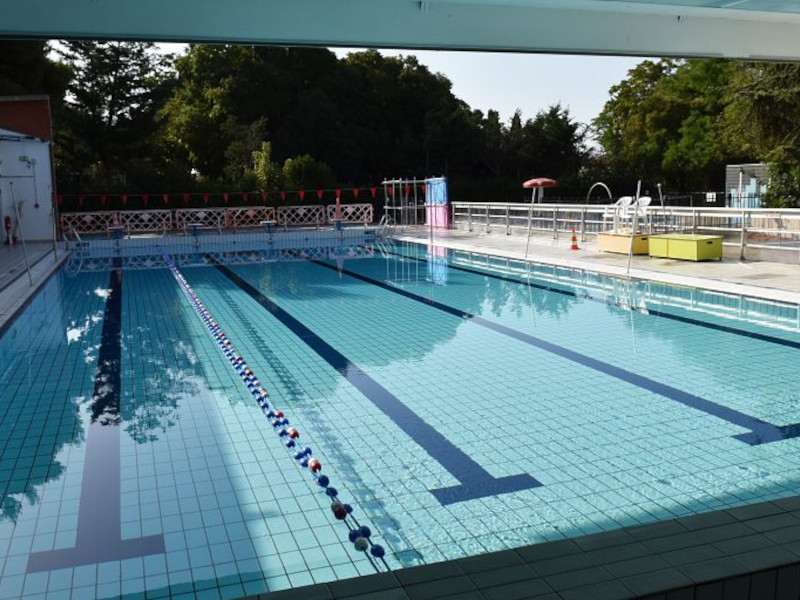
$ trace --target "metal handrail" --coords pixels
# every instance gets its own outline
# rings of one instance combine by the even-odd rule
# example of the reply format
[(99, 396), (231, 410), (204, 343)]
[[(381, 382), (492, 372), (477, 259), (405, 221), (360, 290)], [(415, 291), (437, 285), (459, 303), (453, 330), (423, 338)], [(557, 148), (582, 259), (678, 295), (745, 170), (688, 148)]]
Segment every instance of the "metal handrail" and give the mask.
[(19, 237), (22, 244), (24, 259), (29, 280), (31, 286), (34, 285), (27, 253), (24, 235), (22, 225), (21, 214), (19, 208), (19, 204), (16, 202), (13, 185), (13, 181), (9, 182), (12, 202), (16, 213), (17, 221), (17, 229), (19, 233)]
[[(800, 209), (740, 208), (714, 207), (677, 207), (650, 205), (645, 215), (647, 232), (658, 233), (687, 231), (722, 235), (724, 246), (739, 247), (743, 258), (745, 248), (782, 250), (800, 252)], [(532, 231), (549, 232), (555, 237), (562, 233), (570, 233), (573, 226), (584, 241), (587, 235), (594, 235), (606, 229), (603, 216), (609, 205), (570, 204), (550, 203), (532, 205), (525, 203), (452, 202), (453, 227), (457, 229), (505, 232), (509, 235), (519, 233), (525, 235), (529, 227)]]

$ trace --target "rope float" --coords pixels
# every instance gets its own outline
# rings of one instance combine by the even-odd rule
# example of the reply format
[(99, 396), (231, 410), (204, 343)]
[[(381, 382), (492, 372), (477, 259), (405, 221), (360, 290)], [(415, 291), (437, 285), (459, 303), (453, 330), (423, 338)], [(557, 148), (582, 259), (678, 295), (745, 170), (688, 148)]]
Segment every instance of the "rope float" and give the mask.
[(335, 518), (345, 524), (349, 531), (348, 538), (358, 552), (363, 552), (377, 572), (381, 571), (381, 564), (387, 571), (391, 569), (385, 559), (385, 549), (380, 545), (373, 542), (371, 528), (360, 524), (353, 514), (352, 506), (340, 500), (337, 489), (331, 485), (330, 478), (322, 472), (322, 462), (314, 456), (310, 446), (299, 447), (300, 433), (296, 427), (292, 427), (282, 411), (269, 407), (269, 394), (241, 355), (237, 353), (231, 342), (178, 269), (170, 255), (162, 248), (162, 256), (176, 280), (197, 314), (213, 337), (233, 368), (238, 374), (276, 433), (297, 464), (310, 472), (317, 485), (325, 489), (325, 493), (332, 500), (330, 508)]

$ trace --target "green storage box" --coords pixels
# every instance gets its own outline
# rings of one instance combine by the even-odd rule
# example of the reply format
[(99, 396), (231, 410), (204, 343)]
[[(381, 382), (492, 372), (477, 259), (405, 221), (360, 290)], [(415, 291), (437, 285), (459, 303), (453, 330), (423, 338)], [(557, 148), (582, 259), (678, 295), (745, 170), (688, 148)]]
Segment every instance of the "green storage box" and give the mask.
[(649, 256), (654, 257), (659, 257), (683, 260), (702, 261), (722, 258), (722, 236), (686, 234), (664, 234), (662, 235), (651, 235), (649, 242)]

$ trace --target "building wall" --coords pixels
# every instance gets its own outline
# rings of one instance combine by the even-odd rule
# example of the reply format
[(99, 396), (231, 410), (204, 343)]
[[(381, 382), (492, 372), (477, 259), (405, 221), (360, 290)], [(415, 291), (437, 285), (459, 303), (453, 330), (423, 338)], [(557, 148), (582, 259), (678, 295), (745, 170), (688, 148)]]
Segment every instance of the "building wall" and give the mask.
[[(726, 194), (729, 199), (729, 206), (736, 208), (757, 208), (762, 206), (763, 197), (767, 190), (769, 178), (768, 173), (768, 165), (761, 163), (726, 165)], [(739, 191), (740, 172), (742, 185), (741, 198)]]
[[(25, 241), (51, 240), (53, 236), (54, 209), (52, 201), (53, 193), (52, 173), (50, 163), (50, 143), (42, 140), (7, 137), (1, 134), (8, 133), (0, 130), (0, 224), (3, 242), (7, 241), (3, 222), (6, 216), (11, 216), (13, 226), (12, 231), (21, 240), (24, 236)], [(13, 201), (18, 205), (22, 222), (20, 229)]]
[(0, 129), (10, 130), (46, 140), (52, 140), (49, 98), (48, 96), (6, 96), (0, 98)]

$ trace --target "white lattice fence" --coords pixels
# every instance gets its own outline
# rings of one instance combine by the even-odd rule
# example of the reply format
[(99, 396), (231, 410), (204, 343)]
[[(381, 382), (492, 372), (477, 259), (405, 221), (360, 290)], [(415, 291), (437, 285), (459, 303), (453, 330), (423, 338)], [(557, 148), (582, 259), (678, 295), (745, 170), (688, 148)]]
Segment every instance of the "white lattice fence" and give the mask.
[(271, 207), (237, 207), (227, 209), (227, 223), (229, 227), (234, 229), (253, 228), (259, 227), (262, 221), (275, 221), (275, 210)]
[(104, 211), (100, 212), (61, 213), (61, 223), (62, 231), (76, 231), (80, 234), (103, 233), (107, 233), (109, 227), (121, 225), (120, 213), (116, 211)]
[(220, 230), (225, 226), (226, 214), (226, 209), (177, 209), (175, 212), (175, 224), (177, 229), (186, 230), (189, 225), (196, 225), (200, 227)]
[(172, 229), (172, 210), (151, 210), (149, 211), (122, 211), (119, 213), (120, 217), (120, 224), (123, 225), (128, 233), (152, 232), (155, 231), (168, 231)]
[(278, 208), (279, 224), (284, 225), (291, 226), (295, 225), (299, 226), (304, 225), (317, 225), (326, 224), (325, 207), (321, 205), (310, 205), (308, 206), (286, 206)]
[[(341, 220), (344, 222), (369, 223), (373, 222), (373, 206), (370, 204), (340, 204), (341, 214)], [(329, 205), (327, 209), (328, 222), (333, 222), (336, 210), (336, 205)]]

